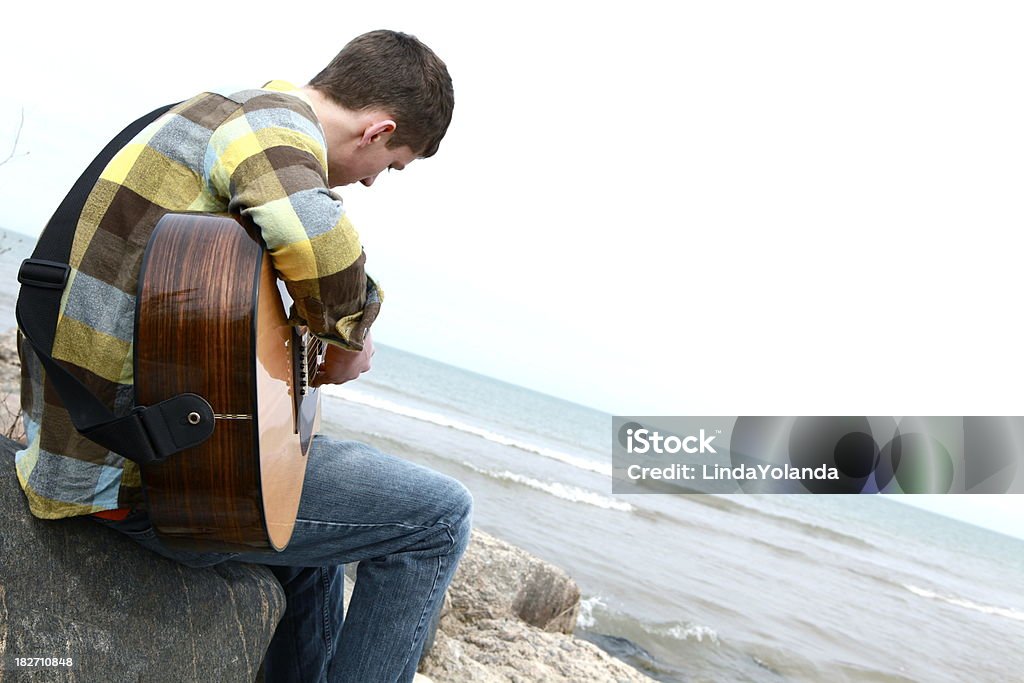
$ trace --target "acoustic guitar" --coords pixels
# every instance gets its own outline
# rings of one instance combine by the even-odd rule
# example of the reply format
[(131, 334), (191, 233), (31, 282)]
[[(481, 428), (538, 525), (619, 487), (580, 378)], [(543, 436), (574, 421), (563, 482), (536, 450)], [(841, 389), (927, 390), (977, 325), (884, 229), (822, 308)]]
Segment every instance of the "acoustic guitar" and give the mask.
[(141, 267), (137, 298), (134, 378), (137, 405), (149, 405), (186, 391), (202, 396), (214, 407), (215, 427), (212, 436), (202, 444), (173, 455), (164, 462), (142, 467), (142, 481), (150, 518), (158, 535), (170, 546), (187, 550), (233, 552), (267, 549), (284, 550), (292, 535), (312, 436), (320, 426), (320, 391), (310, 386), (325, 354), (321, 339), (288, 323), (289, 296), (277, 276), (255, 226), (223, 215), (171, 213), (161, 218), (153, 231)]

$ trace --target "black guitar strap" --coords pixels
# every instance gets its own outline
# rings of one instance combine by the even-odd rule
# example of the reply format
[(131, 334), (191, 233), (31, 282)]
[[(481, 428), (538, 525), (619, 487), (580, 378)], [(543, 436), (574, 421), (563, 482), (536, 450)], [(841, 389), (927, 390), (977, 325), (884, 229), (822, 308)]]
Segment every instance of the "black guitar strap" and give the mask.
[(18, 326), (40, 360), (77, 430), (88, 439), (141, 465), (163, 461), (172, 454), (202, 443), (214, 432), (214, 410), (205, 399), (195, 394), (184, 393), (148, 407), (136, 406), (128, 415), (119, 418), (76, 377), (51, 356), (62, 297), (71, 269), (69, 265), (71, 249), (78, 220), (87, 198), (105, 167), (119, 150), (148, 125), (175, 105), (166, 105), (136, 120), (114, 137), (87, 168), (64, 199), (42, 233), (31, 258), (23, 261), (18, 278), (21, 287), (16, 308)]

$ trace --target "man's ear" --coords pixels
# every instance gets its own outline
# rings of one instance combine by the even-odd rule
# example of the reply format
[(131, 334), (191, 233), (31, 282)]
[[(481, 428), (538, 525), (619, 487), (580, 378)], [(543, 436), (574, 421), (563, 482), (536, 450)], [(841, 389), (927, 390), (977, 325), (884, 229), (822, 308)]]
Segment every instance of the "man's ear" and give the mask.
[(393, 132), (397, 127), (395, 121), (388, 119), (384, 119), (370, 124), (365, 128), (361, 139), (358, 146), (362, 147), (378, 141), (383, 135), (387, 135)]

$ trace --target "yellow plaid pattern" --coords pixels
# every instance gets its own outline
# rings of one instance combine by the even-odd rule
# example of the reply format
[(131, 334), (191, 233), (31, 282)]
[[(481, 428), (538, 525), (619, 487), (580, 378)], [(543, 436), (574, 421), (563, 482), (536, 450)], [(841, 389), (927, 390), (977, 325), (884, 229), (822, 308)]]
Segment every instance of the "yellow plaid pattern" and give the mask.
[[(276, 267), (295, 300), (297, 316), (326, 341), (357, 350), (379, 310), (382, 295), (363, 269), (365, 256), (339, 197), (326, 185), (327, 152), (323, 132), (310, 102), (294, 85), (274, 80), (263, 87), (228, 95), (203, 93), (173, 108), (124, 146), (104, 169), (80, 214), (71, 255), (72, 272), (62, 303), (52, 354), (121, 416), (133, 407), (133, 342), (135, 295), (142, 257), (152, 229), (165, 213), (179, 211), (226, 212), (251, 217), (261, 230)], [(136, 464), (80, 437), (31, 350), (22, 343), (22, 400), (29, 445), (17, 453), (17, 473), (34, 515), (48, 519), (134, 506), (141, 500), (141, 481)]]

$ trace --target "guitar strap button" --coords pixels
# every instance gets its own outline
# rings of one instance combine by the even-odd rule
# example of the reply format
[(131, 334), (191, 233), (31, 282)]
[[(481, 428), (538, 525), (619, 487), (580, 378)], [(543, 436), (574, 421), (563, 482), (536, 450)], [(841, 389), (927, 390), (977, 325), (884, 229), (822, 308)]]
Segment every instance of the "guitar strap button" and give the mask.
[(196, 412), (191, 412), (187, 415), (187, 419), (190, 424), (195, 425), (199, 424), (201, 420), (200, 414)]

